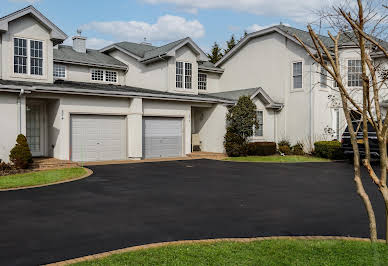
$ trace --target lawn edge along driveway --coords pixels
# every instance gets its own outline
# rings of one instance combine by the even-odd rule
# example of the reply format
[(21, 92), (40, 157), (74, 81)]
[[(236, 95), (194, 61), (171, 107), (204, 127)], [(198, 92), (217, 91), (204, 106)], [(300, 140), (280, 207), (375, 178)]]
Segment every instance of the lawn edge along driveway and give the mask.
[(264, 163), (317, 163), (334, 162), (328, 159), (311, 156), (293, 155), (288, 155), (284, 156), (278, 155), (271, 155), (269, 156), (257, 156), (235, 157), (229, 157), (223, 160), (225, 161), (236, 162), (243, 162)]
[(69, 168), (53, 169), (40, 171), (36, 171), (28, 173), (12, 175), (0, 177), (0, 192), (12, 191), (19, 190), (36, 188), (55, 185), (60, 184), (71, 182), (83, 179), (92, 175), (93, 171), (87, 168), (75, 167), (73, 168)]
[[(50, 264), (47, 266), (62, 265), (107, 265), (111, 263), (114, 265), (118, 263), (126, 263), (133, 259), (137, 254), (139, 258), (144, 258), (143, 265), (152, 265), (158, 259), (163, 259), (161, 253), (167, 253), (166, 256), (174, 254), (174, 257), (179, 257), (179, 253), (195, 252), (195, 248), (203, 252), (207, 248), (213, 248), (220, 244), (221, 249), (223, 245), (228, 246), (233, 249), (233, 253), (237, 253), (236, 259), (240, 258), (238, 254), (244, 247), (244, 245), (251, 244), (255, 245), (256, 242), (272, 242), (276, 245), (291, 245), (291, 248), (298, 249), (292, 246), (305, 245), (306, 247), (304, 252), (308, 251), (314, 254), (314, 245), (320, 253), (324, 245), (329, 249), (336, 245), (339, 246), (353, 245), (365, 248), (369, 248), (370, 240), (366, 238), (345, 237), (331, 236), (275, 236), (271, 237), (241, 238), (206, 239), (202, 240), (189, 240), (166, 242), (156, 243), (126, 248), (87, 256), (63, 261)], [(379, 240), (371, 249), (377, 250), (380, 246), (385, 248), (388, 255), (388, 250), (384, 240)], [(214, 255), (214, 251), (209, 253), (204, 255)], [(238, 263), (238, 261), (231, 261), (227, 260), (231, 263)], [(181, 253), (180, 260), (185, 258)], [(213, 258), (207, 257), (208, 261)], [(185, 255), (190, 257), (190, 253)], [(291, 249), (288, 253), (292, 253)], [(228, 257), (228, 254), (223, 255)], [(179, 262), (184, 263), (184, 261)]]

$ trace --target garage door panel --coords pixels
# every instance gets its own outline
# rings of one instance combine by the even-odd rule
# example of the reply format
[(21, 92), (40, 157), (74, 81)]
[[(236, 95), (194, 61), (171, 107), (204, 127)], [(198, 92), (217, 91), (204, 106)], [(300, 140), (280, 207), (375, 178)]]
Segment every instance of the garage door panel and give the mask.
[(73, 115), (71, 119), (71, 128), (72, 132), (71, 136), (72, 160), (77, 161), (90, 161), (113, 160), (120, 160), (126, 158), (126, 128), (125, 117), (121, 116), (86, 115)]
[(144, 118), (143, 121), (143, 150), (145, 158), (176, 157), (182, 156), (183, 140), (183, 120), (180, 118), (153, 118)]

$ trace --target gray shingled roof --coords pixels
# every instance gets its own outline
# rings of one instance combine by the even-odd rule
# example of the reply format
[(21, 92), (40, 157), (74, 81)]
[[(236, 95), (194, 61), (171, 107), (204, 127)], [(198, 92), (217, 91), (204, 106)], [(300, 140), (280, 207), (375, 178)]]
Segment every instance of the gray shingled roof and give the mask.
[(185, 38), (180, 40), (175, 41), (154, 49), (146, 52), (143, 58), (144, 61), (147, 60), (160, 56), (164, 55), (177, 46), (188, 39), (189, 38)]
[(198, 70), (213, 70), (219, 72), (223, 72), (224, 70), (222, 68), (216, 67), (213, 63), (209, 61), (204, 61), (206, 62), (199, 62), (198, 68), (200, 69)]
[(255, 93), (257, 92), (258, 88), (248, 88), (250, 89), (245, 89), (229, 91), (223, 92), (207, 94), (210, 95), (223, 98), (237, 101), (241, 96), (246, 96), (250, 97)]
[[(290, 35), (293, 36), (294, 34), (300, 38), (304, 43), (311, 47), (314, 47), (314, 44), (308, 31), (303, 30), (292, 27), (287, 26), (283, 25), (277, 25), (276, 27)], [(328, 46), (332, 46), (333, 44), (332, 40), (328, 37), (323, 35), (319, 35), (320, 39), (322, 40), (324, 44)]]
[(63, 45), (59, 45), (58, 48), (53, 51), (54, 62), (65, 62), (79, 64), (84, 64), (111, 68), (126, 69), (127, 67), (125, 64), (114, 58), (106, 54), (99, 52), (98, 50), (88, 49), (86, 53), (80, 53), (75, 51), (71, 46)]
[(22, 86), (27, 90), (29, 86), (32, 91), (40, 91), (45, 90), (50, 91), (54, 90), (58, 93), (72, 93), (95, 94), (102, 94), (108, 96), (122, 95), (130, 97), (135, 95), (146, 96), (149, 98), (155, 97), (156, 98), (175, 99), (179, 99), (192, 101), (211, 102), (215, 102), (231, 104), (234, 102), (228, 99), (212, 95), (202, 94), (196, 95), (190, 94), (172, 93), (161, 91), (145, 89), (136, 87), (107, 84), (80, 82), (57, 80), (52, 84), (48, 83), (34, 82), (18, 81), (4, 80), (0, 79), (0, 88), (6, 89), (4, 88), (18, 89)]
[(144, 57), (145, 53), (149, 51), (158, 48), (156, 47), (151, 45), (134, 43), (132, 42), (127, 42), (123, 41), (125, 42), (121, 42), (114, 44), (121, 48), (133, 54), (142, 58)]

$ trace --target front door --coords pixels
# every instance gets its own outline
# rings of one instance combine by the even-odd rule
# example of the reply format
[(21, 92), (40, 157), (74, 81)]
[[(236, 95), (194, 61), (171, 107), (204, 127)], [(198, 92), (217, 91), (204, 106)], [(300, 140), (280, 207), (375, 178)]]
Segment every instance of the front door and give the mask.
[(44, 110), (45, 104), (36, 102), (38, 103), (31, 103), (27, 104), (26, 125), (26, 135), (32, 155), (35, 157), (44, 156), (44, 135), (45, 131), (44, 122)]

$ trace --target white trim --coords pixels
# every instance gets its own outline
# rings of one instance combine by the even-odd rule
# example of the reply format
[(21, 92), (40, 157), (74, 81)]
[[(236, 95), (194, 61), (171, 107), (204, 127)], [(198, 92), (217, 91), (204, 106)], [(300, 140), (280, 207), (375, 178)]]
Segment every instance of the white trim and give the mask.
[[(12, 37), (12, 60), (11, 77), (25, 79), (30, 79), (45, 80), (49, 77), (47, 77), (48, 69), (47, 70), (48, 64), (48, 54), (46, 42), (45, 40), (36, 39), (28, 37), (25, 37), (16, 35)], [(15, 63), (15, 39), (22, 39), (26, 40), (27, 46), (26, 45), (27, 53), (27, 60), (26, 65), (27, 69), (27, 73), (15, 73), (14, 69)], [(37, 41), (42, 42), (42, 75), (35, 75), (31, 74), (31, 41)]]
[[(194, 64), (192, 62), (186, 61), (176, 61), (175, 64), (175, 89), (180, 91), (191, 92), (194, 90), (193, 81), (193, 68)], [(191, 64), (191, 88), (186, 88), (186, 84), (185, 80), (186, 74), (185, 76), (186, 68), (186, 64)], [(177, 67), (177, 63), (181, 63), (183, 64), (182, 71), (182, 87), (177, 87), (177, 70), (176, 72)]]

